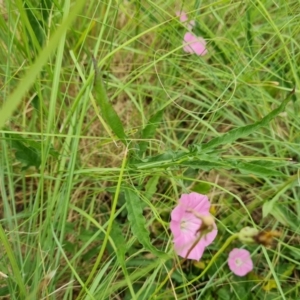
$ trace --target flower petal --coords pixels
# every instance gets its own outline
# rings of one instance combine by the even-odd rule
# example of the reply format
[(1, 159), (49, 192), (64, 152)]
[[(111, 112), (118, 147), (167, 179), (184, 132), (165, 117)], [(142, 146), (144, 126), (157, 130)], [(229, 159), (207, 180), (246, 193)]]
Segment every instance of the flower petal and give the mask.
[(179, 203), (187, 209), (191, 209), (196, 211), (197, 213), (202, 214), (207, 214), (209, 211), (210, 207), (210, 203), (207, 196), (193, 192), (189, 194), (182, 194), (181, 198), (179, 199)]
[(214, 228), (211, 232), (207, 233), (203, 238), (203, 242), (205, 245), (206, 246), (210, 245), (214, 240), (216, 237), (218, 233), (218, 232), (217, 228)]
[(235, 275), (240, 276), (244, 276), (251, 271), (252, 271), (253, 267), (253, 263), (251, 257), (250, 252), (244, 249), (239, 249), (235, 248), (229, 253), (228, 264), (228, 265), (230, 269)]
[(170, 223), (170, 228), (172, 233), (174, 237), (177, 237), (181, 235), (181, 228), (180, 224), (181, 226), (180, 222), (173, 220), (171, 220)]
[[(216, 237), (218, 231), (215, 223), (209, 212), (210, 204), (207, 196), (193, 192), (189, 194), (183, 194), (180, 199), (178, 205), (173, 210), (171, 214), (170, 228), (174, 238), (173, 241), (175, 250), (178, 255), (192, 259), (199, 260), (202, 256), (206, 246), (210, 245)], [(214, 229), (208, 232), (202, 231), (201, 230), (209, 229), (212, 225)], [(203, 222), (205, 226), (201, 227)]]
[(177, 17), (179, 17), (179, 20), (182, 22), (186, 22), (188, 19), (187, 14), (185, 12), (181, 11), (177, 11), (176, 14)]
[(184, 206), (180, 205), (177, 206), (172, 210), (171, 215), (171, 220), (180, 221), (181, 221), (181, 220), (185, 214), (186, 212), (186, 208)]
[(188, 53), (194, 53), (200, 56), (207, 54), (206, 43), (206, 42), (203, 38), (199, 37), (196, 36), (189, 32), (187, 32), (184, 37), (183, 45), (184, 44), (183, 50)]
[[(177, 254), (182, 257), (185, 258), (187, 254), (188, 254), (187, 258), (190, 259), (199, 260), (202, 256), (205, 249), (205, 245), (201, 242), (201, 239), (195, 246), (194, 244), (196, 241), (196, 239), (192, 240), (189, 240), (185, 235), (181, 240), (179, 239), (176, 241), (174, 241), (174, 248)], [(191, 250), (192, 246), (194, 248)]]

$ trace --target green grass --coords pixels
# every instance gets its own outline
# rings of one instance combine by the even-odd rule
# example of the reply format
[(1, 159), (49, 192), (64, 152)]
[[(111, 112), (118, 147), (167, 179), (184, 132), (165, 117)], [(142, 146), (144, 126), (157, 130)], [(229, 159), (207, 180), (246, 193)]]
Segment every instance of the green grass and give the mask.
[[(9, 277), (0, 276), (0, 299), (135, 299), (139, 300), (180, 299), (300, 299), (299, 273), (300, 269), (299, 231), (300, 205), (299, 173), (300, 147), (299, 95), (300, 77), (300, 29), (299, 25), (300, 5), (297, 1), (148, 1), (72, 1), (2, 0), (0, 4), (0, 68), (1, 76), (0, 135), (0, 271)], [(199, 263), (186, 261), (171, 274), (172, 267), (182, 261), (173, 250), (169, 228), (170, 214), (181, 194), (193, 191), (208, 194), (218, 226), (218, 237), (207, 249)], [(245, 226), (281, 231), (281, 236), (269, 249), (259, 245), (246, 246), (252, 255), (255, 270), (240, 279), (231, 273), (226, 262), (230, 249), (244, 246), (231, 237)], [(208, 55), (202, 57), (183, 53), (182, 42), (186, 29), (174, 15), (181, 7), (197, 24), (194, 32), (207, 40)]]

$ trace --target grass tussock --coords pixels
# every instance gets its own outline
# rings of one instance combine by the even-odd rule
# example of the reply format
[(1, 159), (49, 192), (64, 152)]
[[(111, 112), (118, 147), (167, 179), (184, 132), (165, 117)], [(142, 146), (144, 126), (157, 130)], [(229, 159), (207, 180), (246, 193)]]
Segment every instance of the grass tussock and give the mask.
[[(300, 75), (299, 26), (300, 4), (296, 1), (189, 1), (67, 1), (4, 1), (0, 2), (0, 95), (2, 100), (0, 108), (0, 299), (224, 299), (299, 299), (299, 293), (299, 159), (299, 97)], [(170, 215), (182, 194), (193, 192), (207, 195), (211, 204), (210, 211), (218, 229), (218, 236), (206, 249), (200, 261), (182, 259), (175, 253), (170, 226)], [(233, 248), (243, 248), (250, 252), (254, 267), (245, 277), (238, 277), (231, 272), (227, 264), (228, 255)], [(203, 56), (184, 52), (183, 39), (190, 23), (184, 23), (175, 15), (185, 11), (188, 21), (194, 20), (192, 33), (206, 41), (207, 54)], [(254, 244), (242, 244), (235, 235), (246, 225), (260, 231)]]

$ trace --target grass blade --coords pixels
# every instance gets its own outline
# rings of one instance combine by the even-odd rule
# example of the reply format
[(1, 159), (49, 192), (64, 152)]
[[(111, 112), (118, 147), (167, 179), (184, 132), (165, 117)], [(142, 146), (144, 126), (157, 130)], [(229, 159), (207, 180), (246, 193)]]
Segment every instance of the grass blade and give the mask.
[(42, 50), (40, 54), (34, 63), (27, 71), (24, 75), (15, 91), (9, 96), (2, 106), (0, 112), (0, 130), (6, 122), (12, 115), (14, 111), (17, 107), (28, 90), (34, 83), (38, 75), (41, 71), (43, 67), (47, 62), (48, 59), (59, 44), (61, 38), (72, 23), (75, 19), (85, 3), (83, 0), (78, 0), (74, 6), (68, 17), (59, 27), (55, 33), (54, 33), (46, 47)]
[[(150, 119), (147, 125), (143, 128), (142, 133), (141, 135), (142, 139), (150, 139), (154, 137), (155, 133), (157, 128), (160, 123), (161, 119), (162, 119), (164, 110), (160, 110), (154, 114)], [(148, 142), (147, 141), (143, 141), (139, 143), (140, 149), (140, 155), (141, 155), (146, 151), (148, 144)]]
[(267, 125), (268, 123), (282, 112), (283, 112), (287, 104), (291, 99), (294, 93), (294, 89), (288, 96), (281, 104), (280, 106), (272, 111), (267, 115), (259, 121), (253, 124), (248, 125), (232, 130), (225, 134), (219, 137), (213, 139), (209, 142), (201, 146), (201, 150), (203, 153), (203, 151), (207, 152), (208, 150), (213, 149), (221, 145), (225, 144), (229, 144), (237, 140), (237, 139), (245, 137), (254, 132), (258, 129), (262, 127)]

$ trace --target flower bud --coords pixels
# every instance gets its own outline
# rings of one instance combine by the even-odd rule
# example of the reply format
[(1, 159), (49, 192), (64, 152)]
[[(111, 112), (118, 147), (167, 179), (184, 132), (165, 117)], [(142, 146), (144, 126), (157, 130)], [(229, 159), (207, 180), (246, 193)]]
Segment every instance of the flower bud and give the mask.
[(208, 215), (201, 216), (202, 224), (206, 226), (207, 227), (212, 227), (215, 223), (214, 219), (210, 214)]
[(256, 238), (259, 233), (259, 231), (257, 229), (249, 227), (245, 227), (238, 233), (238, 237), (241, 242), (245, 244), (251, 244), (256, 242)]

